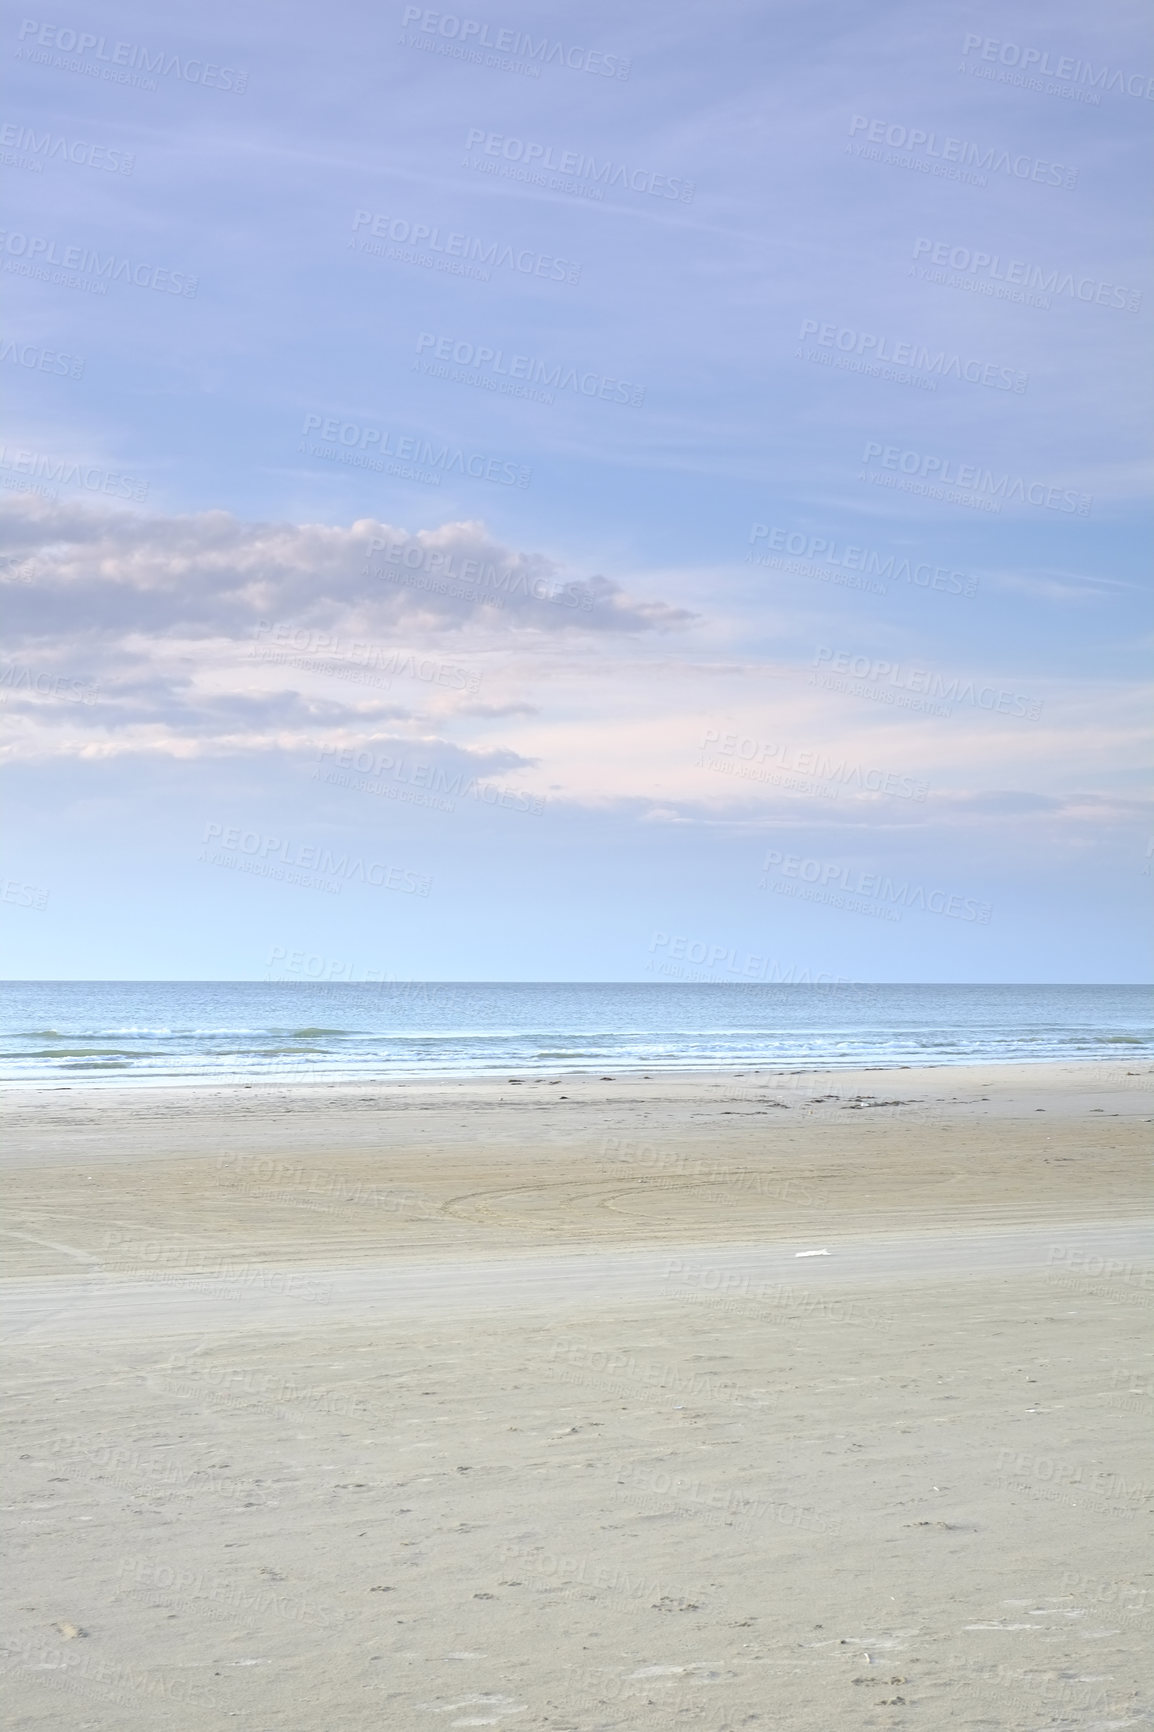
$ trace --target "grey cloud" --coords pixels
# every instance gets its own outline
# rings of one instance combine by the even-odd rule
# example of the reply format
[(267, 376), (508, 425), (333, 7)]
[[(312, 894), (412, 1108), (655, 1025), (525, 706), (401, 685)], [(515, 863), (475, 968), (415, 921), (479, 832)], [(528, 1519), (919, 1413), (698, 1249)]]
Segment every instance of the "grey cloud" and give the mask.
[(203, 735), (219, 731), (289, 729), (322, 730), (356, 725), (365, 728), (385, 722), (409, 722), (417, 713), (402, 704), (370, 702), (341, 703), (287, 689), (268, 691), (200, 691), (189, 677), (117, 678), (115, 668), (105, 668), (98, 680), (88, 669), (78, 673), (73, 665), (63, 672), (53, 669), (52, 658), (38, 657), (0, 665), (0, 698), (9, 713), (27, 715), (49, 726), (103, 730), (146, 724)]
[(511, 702), (503, 704), (489, 704), (477, 702), (457, 706), (454, 713), (479, 718), (500, 718), (514, 716), (534, 716), (541, 713), (538, 706), (524, 702)]
[[(660, 601), (634, 601), (605, 576), (564, 582), (555, 561), (502, 546), (478, 523), (453, 523), (412, 535), (366, 517), (348, 525), (247, 523), (222, 510), (182, 517), (152, 517), (39, 500), (13, 502), (0, 517), (8, 532), (7, 624), (14, 671), (4, 695), (13, 722), (21, 721), (20, 756), (85, 751), (103, 734), (99, 751), (267, 751), (296, 737), (322, 741), (354, 729), (359, 738), (386, 723), (413, 722), (419, 713), (401, 701), (376, 702), (369, 692), (377, 652), (414, 638), (464, 650), (469, 631), (555, 633), (577, 630), (621, 634), (664, 629), (692, 617)], [(275, 658), (255, 654), (254, 645), (278, 647), (267, 621), (293, 621), (292, 652)], [(462, 715), (514, 717), (536, 713), (532, 705), (495, 703), (464, 708)], [(341, 683), (313, 696), (316, 677)], [(295, 655), (297, 635), (313, 646), (311, 655)], [(325, 665), (326, 645), (343, 644)]]
[(224, 511), (165, 517), (106, 512), (80, 505), (19, 501), (3, 513), (9, 558), (23, 578), (10, 586), (9, 630), (19, 638), (59, 633), (62, 627), (114, 634), (140, 632), (220, 636), (246, 633), (261, 619), (291, 616), (325, 629), (354, 615), (375, 630), (462, 627), (473, 621), (553, 632), (574, 630), (633, 632), (676, 627), (694, 617), (659, 600), (633, 600), (605, 576), (569, 580), (548, 556), (511, 549), (492, 538), (480, 522), (460, 522), (413, 534), (366, 517), (344, 525), (245, 522)]

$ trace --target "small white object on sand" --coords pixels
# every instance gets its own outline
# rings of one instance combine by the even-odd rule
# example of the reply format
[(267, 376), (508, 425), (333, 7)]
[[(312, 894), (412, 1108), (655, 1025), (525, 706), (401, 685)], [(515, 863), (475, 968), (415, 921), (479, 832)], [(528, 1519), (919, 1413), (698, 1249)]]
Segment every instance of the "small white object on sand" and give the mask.
[(825, 1256), (830, 1254), (827, 1248), (818, 1250), (809, 1250), (796, 1252), (795, 1257)]

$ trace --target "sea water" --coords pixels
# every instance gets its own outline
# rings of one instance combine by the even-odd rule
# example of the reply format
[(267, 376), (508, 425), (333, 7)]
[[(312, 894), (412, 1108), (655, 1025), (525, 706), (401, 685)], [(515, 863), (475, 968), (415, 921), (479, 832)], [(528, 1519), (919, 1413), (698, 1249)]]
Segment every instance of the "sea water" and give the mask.
[(1015, 1061), (1113, 1059), (1122, 1065), (1154, 1055), (1150, 992), (1142, 986), (811, 984), (334, 982), (0, 983), (0, 1080), (9, 1087), (243, 1082), (326, 1083), (424, 1077), (765, 1069), (775, 1071)]

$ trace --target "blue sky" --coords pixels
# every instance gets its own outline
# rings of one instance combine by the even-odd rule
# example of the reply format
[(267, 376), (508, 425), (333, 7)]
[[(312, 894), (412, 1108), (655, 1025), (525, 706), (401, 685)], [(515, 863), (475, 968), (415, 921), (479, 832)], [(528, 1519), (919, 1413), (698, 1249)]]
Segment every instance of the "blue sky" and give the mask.
[(6, 28), (8, 221), (0, 246), (7, 306), (0, 489), (9, 634), (1, 668), (10, 820), (0, 899), (11, 977), (264, 978), (290, 954), (396, 978), (1138, 980), (1151, 865), (1146, 785), (1149, 272), (1139, 214), (1154, 57), (1139, 7), (724, 5), (633, 7), (205, 7), (172, 19), (132, 4), (15, 17)]

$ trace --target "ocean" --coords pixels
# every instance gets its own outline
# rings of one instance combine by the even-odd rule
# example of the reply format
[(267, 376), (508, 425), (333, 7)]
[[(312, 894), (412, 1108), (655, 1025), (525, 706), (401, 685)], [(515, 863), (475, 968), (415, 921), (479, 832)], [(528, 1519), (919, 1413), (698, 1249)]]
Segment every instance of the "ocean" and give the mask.
[(1149, 1059), (1154, 1052), (1150, 991), (1142, 986), (597, 983), (305, 982), (0, 982), (0, 1085), (47, 1087), (254, 1082), (293, 1085), (426, 1077), (763, 1069), (773, 1071), (1036, 1060)]

